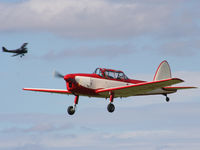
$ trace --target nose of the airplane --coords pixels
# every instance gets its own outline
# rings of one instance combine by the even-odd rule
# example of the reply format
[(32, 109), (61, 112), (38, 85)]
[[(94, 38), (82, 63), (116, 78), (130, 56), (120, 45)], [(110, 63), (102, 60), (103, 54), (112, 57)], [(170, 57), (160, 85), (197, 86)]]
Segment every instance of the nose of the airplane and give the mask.
[(64, 80), (66, 81), (67, 89), (72, 92), (74, 92), (76, 90), (77, 84), (76, 80), (75, 79), (75, 75), (73, 74), (69, 74), (64, 76)]
[(67, 82), (76, 83), (75, 76), (76, 75), (70, 74), (64, 76), (64, 80)]

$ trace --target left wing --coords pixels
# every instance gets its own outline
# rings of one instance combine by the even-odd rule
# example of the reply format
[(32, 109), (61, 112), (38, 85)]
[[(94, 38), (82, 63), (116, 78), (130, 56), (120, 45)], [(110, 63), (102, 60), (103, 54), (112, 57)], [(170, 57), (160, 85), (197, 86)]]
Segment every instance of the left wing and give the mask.
[(73, 94), (67, 90), (61, 89), (46, 89), (38, 88), (40, 89), (36, 88), (23, 88), (23, 90), (31, 91), (42, 92), (52, 93), (63, 94)]
[[(175, 84), (179, 83), (184, 82), (183, 80), (176, 78), (169, 78), (171, 79), (158, 80), (160, 81), (145, 82), (137, 84), (131, 85), (126, 86), (118, 87), (103, 89), (96, 90), (96, 93), (99, 93), (101, 95), (105, 95), (105, 96), (109, 95), (109, 92), (113, 92), (115, 97), (125, 97), (139, 95), (144, 95), (151, 91), (158, 89), (159, 89), (164, 92), (161, 88)], [(158, 94), (163, 94), (161, 93), (160, 93)]]

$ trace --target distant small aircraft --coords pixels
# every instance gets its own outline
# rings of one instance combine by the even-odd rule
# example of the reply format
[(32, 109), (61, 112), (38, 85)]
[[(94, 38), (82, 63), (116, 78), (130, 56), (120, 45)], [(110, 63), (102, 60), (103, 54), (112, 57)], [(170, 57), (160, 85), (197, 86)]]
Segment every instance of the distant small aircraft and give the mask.
[(27, 48), (26, 47), (28, 43), (24, 43), (20, 48), (13, 50), (8, 50), (4, 47), (2, 47), (4, 53), (5, 52), (14, 53), (16, 54), (11, 56), (13, 57), (14, 56), (20, 55), (20, 57), (24, 56), (24, 54), (28, 52)]
[(107, 107), (108, 112), (113, 112), (115, 109), (114, 103), (113, 105), (114, 98), (121, 97), (119, 98), (132, 96), (149, 95), (163, 95), (166, 97), (166, 101), (169, 102), (170, 98), (166, 95), (177, 92), (177, 90), (194, 88), (196, 87), (170, 86), (172, 85), (184, 82), (182, 79), (176, 78), (172, 78), (171, 73), (170, 67), (167, 61), (162, 61), (159, 66), (152, 81), (148, 82), (139, 80), (129, 79), (122, 71), (102, 68), (98, 68), (91, 74), (82, 74), (82, 73), (62, 75), (58, 73), (55, 74), (56, 76), (65, 80), (66, 84), (67, 90), (63, 89), (52, 89), (30, 88), (23, 88), (23, 90), (42, 92), (62, 94), (74, 95), (75, 97), (73, 106), (69, 106), (67, 111), (69, 115), (74, 115), (76, 108), (77, 103), (78, 105), (79, 96), (97, 97), (102, 98), (109, 98), (109, 103)]

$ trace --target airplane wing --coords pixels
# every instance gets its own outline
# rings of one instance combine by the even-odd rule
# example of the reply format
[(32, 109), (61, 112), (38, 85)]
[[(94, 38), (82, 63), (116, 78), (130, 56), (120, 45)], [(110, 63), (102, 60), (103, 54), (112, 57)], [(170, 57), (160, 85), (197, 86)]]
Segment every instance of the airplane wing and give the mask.
[(185, 81), (182, 80), (177, 78), (169, 78), (171, 79), (158, 80), (160, 81), (145, 82), (137, 84), (124, 86), (120, 87), (116, 87), (112, 88), (102, 89), (96, 90), (96, 94), (97, 93), (101, 95), (109, 95), (109, 92), (113, 92), (116, 98), (117, 97), (124, 97), (140, 95), (144, 95), (148, 94), (148, 92), (158, 89), (161, 89), (161, 91), (163, 87), (170, 86), (174, 84), (177, 84)]
[(63, 89), (50, 89), (36, 88), (23, 88), (23, 90), (30, 91), (43, 92), (51, 93), (64, 94), (69, 94), (67, 95), (72, 94), (72, 93), (67, 90)]
[(25, 43), (20, 47), (22, 48), (27, 47), (25, 46), (29, 43)]

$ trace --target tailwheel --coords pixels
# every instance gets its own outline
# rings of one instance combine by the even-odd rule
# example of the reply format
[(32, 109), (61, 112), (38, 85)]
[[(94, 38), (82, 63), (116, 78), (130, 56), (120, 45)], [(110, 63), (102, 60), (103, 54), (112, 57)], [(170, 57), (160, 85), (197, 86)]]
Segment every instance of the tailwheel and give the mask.
[(75, 108), (73, 106), (69, 106), (67, 110), (67, 111), (69, 115), (73, 115), (75, 112)]
[(169, 102), (170, 100), (170, 98), (166, 96), (166, 101)]
[(166, 98), (166, 102), (169, 102), (170, 100), (170, 98), (166, 95), (168, 94), (163, 94)]
[(110, 103), (109, 103), (107, 107), (108, 112), (112, 113), (113, 111), (114, 113), (115, 108), (114, 104)]

